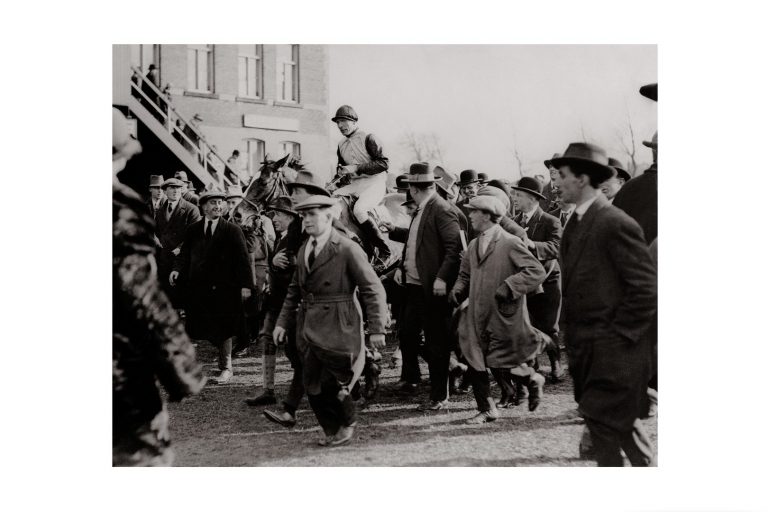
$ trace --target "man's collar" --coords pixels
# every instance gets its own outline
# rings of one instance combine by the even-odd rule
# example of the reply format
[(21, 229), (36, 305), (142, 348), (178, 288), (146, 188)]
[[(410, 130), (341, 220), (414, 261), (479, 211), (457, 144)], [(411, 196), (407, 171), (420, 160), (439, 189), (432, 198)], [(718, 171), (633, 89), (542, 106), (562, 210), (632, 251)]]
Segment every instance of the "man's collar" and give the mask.
[(329, 226), (329, 229), (324, 233), (316, 237), (312, 235), (312, 239), (316, 242), (318, 246), (322, 246), (328, 241), (332, 234), (333, 230), (333, 226)]
[(359, 130), (359, 127), (354, 127), (356, 128), (345, 137), (349, 139)]
[(436, 190), (432, 189), (433, 190), (429, 190), (430, 194), (427, 198), (420, 203), (416, 203), (419, 208), (419, 209), (423, 209), (427, 204), (429, 201), (433, 200), (434, 197), (437, 196)]
[(536, 211), (539, 207), (539, 204), (535, 204), (533, 208), (528, 212), (522, 212), (523, 217), (524, 217), (528, 222), (536, 212)]
[(480, 234), (479, 236), (484, 236), (493, 237), (497, 230), (501, 228), (500, 224), (494, 222), (491, 226), (481, 233)]
[(600, 193), (596, 193), (593, 197), (585, 201), (579, 205), (575, 208), (575, 212), (580, 220), (592, 204), (598, 198)]

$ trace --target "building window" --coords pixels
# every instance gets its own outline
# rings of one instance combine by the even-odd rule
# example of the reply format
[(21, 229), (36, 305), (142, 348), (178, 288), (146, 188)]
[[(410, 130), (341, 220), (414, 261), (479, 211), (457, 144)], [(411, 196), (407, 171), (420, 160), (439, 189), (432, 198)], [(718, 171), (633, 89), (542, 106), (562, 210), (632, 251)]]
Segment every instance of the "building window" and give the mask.
[(299, 45), (277, 45), (276, 49), (277, 55), (277, 78), (278, 100), (286, 102), (299, 102)]
[(239, 89), (238, 93), (240, 97), (262, 98), (262, 45), (238, 45), (239, 49), (238, 56), (239, 84)]
[(296, 160), (301, 160), (301, 151), (300, 144), (296, 142), (288, 141), (280, 142), (281, 157), (287, 154), (291, 154)]
[(258, 139), (247, 139), (247, 145), (248, 161), (247, 168), (249, 176), (254, 176), (259, 170), (265, 158), (265, 141)]
[(213, 45), (188, 45), (187, 55), (188, 73), (188, 89), (192, 91), (201, 92), (213, 92), (213, 71), (214, 67), (213, 62)]

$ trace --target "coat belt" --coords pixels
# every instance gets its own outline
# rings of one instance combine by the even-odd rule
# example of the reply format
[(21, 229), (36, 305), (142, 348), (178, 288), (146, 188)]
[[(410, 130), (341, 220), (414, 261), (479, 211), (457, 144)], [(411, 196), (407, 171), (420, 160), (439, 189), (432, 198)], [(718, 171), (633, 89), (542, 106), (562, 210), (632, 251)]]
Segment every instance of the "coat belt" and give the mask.
[(319, 295), (308, 293), (303, 295), (300, 304), (305, 307), (317, 303), (334, 303), (347, 302), (353, 300), (353, 296), (351, 293), (341, 294), (327, 294)]

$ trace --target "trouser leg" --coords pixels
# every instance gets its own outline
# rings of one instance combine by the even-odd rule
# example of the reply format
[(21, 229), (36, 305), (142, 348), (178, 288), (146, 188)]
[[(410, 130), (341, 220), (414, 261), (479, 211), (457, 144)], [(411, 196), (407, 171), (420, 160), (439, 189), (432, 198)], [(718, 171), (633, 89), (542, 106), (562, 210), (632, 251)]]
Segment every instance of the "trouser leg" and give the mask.
[(623, 467), (623, 459), (621, 453), (622, 444), (625, 440), (627, 434), (619, 431), (602, 423), (597, 422), (587, 417), (585, 420), (591, 436), (595, 460), (597, 461), (598, 466), (605, 467)]
[(644, 429), (639, 419), (636, 419), (631, 432), (625, 434), (622, 438), (621, 447), (632, 465), (636, 467), (646, 467), (654, 464), (653, 450), (651, 442)]
[(501, 390), (501, 397), (503, 401), (506, 398), (513, 398), (516, 391), (509, 370), (504, 368), (492, 368), (491, 371), (494, 378)]
[(293, 415), (298, 407), (305, 391), (303, 381), (303, 365), (295, 343), (295, 336), (290, 330), (287, 334), (288, 340), (285, 347), (285, 351), (293, 370), (293, 374), (290, 386), (286, 397), (283, 402), (284, 409)]
[(402, 358), (402, 364), (401, 375), (403, 380), (411, 384), (418, 384), (421, 379), (421, 374), (418, 361), (418, 354), (421, 337), (421, 332), (424, 321), (424, 302), (423, 289), (418, 285), (407, 285), (405, 289), (405, 301), (403, 309), (403, 317), (400, 323), (400, 346)]
[(330, 436), (335, 435), (339, 428), (339, 424), (335, 417), (334, 411), (328, 409), (328, 405), (325, 397), (322, 393), (317, 395), (307, 395), (308, 401), (318, 421), (326, 436)]
[(473, 368), (469, 367), (466, 373), (470, 378), (472, 385), (474, 397), (476, 401), (477, 407), (480, 412), (486, 412), (491, 409), (490, 400), (490, 382), (487, 371), (478, 371)]
[(219, 357), (218, 361), (220, 371), (228, 370), (232, 371), (232, 356), (233, 336), (224, 341), (219, 344)]
[(431, 389), (429, 398), (434, 401), (442, 401), (448, 398), (449, 381), (450, 343), (448, 332), (449, 313), (450, 309), (445, 297), (430, 297), (426, 308), (425, 335), (427, 347)]

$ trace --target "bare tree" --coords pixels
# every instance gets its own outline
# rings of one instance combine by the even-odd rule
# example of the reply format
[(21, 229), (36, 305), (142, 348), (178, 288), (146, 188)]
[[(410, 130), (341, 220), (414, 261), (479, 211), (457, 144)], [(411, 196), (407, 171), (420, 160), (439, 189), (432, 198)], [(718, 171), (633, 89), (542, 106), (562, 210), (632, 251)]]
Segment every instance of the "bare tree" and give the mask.
[(410, 152), (415, 161), (424, 161), (435, 160), (439, 162), (444, 162), (444, 151), (439, 137), (435, 132), (423, 133), (418, 133), (408, 130), (402, 136), (400, 140), (400, 145)]
[(634, 177), (637, 169), (636, 154), (636, 147), (634, 131), (632, 124), (632, 120), (628, 108), (626, 111), (626, 128), (628, 129), (628, 133), (623, 130), (617, 131), (616, 137), (624, 154), (628, 157), (628, 161), (627, 170), (630, 175)]

